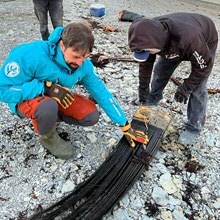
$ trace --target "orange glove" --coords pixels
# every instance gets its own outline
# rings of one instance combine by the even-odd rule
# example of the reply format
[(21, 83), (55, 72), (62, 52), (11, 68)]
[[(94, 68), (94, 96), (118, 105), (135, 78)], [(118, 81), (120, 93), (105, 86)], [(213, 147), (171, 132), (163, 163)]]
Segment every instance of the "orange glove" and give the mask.
[(149, 141), (148, 137), (144, 132), (137, 130), (136, 130), (132, 128), (130, 123), (126, 123), (126, 125), (122, 127), (121, 128), (121, 129), (123, 132), (127, 140), (132, 147), (135, 147), (135, 141), (145, 144), (147, 144)]

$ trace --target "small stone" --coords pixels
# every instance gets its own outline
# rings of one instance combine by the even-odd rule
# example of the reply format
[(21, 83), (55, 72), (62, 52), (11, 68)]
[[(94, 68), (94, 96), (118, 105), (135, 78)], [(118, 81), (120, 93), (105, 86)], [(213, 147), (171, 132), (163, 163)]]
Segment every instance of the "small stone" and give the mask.
[(52, 165), (50, 168), (52, 172), (56, 171), (56, 170), (58, 166), (56, 165)]
[(177, 189), (174, 183), (173, 182), (171, 175), (168, 173), (166, 173), (162, 175), (161, 176), (159, 180), (160, 184), (163, 188), (168, 194), (172, 194), (176, 192), (177, 190)]
[(29, 197), (25, 197), (22, 199), (26, 202), (30, 201), (32, 199)]
[(107, 147), (110, 148), (114, 146), (116, 144), (117, 140), (114, 138), (110, 138), (110, 141), (109, 139)]
[(91, 142), (92, 143), (96, 143), (97, 139), (96, 135), (94, 134), (96, 133), (90, 133), (86, 135), (88, 136), (87, 137)]
[(70, 192), (71, 191), (75, 188), (75, 184), (70, 180), (67, 180), (63, 185), (62, 189), (62, 193)]
[(172, 220), (173, 218), (172, 219), (172, 215), (171, 211), (161, 211), (161, 218), (164, 220)]
[(165, 206), (169, 203), (169, 198), (166, 192), (160, 187), (156, 186), (156, 188), (155, 186), (152, 193), (152, 197), (153, 199), (158, 205)]
[(218, 198), (213, 204), (214, 208), (216, 209), (220, 209), (220, 198)]

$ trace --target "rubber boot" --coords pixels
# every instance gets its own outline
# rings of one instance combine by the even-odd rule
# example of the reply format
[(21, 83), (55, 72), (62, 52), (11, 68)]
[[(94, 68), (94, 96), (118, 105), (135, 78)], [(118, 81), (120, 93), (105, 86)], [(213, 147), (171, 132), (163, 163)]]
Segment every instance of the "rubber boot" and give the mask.
[(127, 10), (121, 10), (119, 13), (118, 20), (121, 21), (133, 22), (135, 20), (141, 18), (145, 17), (144, 16), (136, 13), (131, 12)]
[(49, 150), (51, 154), (59, 158), (63, 159), (67, 159), (71, 158), (74, 154), (75, 153), (74, 149), (69, 143), (65, 141), (61, 138), (60, 137), (56, 131), (56, 128), (52, 128), (54, 129), (47, 134), (43, 135), (41, 135), (39, 139), (41, 143), (45, 148)]

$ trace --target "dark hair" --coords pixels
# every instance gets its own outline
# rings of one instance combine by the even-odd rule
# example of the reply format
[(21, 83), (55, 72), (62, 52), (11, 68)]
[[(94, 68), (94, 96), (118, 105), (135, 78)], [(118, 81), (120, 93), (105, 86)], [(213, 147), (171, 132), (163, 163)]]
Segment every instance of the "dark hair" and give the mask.
[(94, 45), (94, 37), (92, 33), (92, 31), (89, 25), (89, 23), (71, 23), (65, 27), (62, 34), (61, 39), (66, 47), (68, 48), (72, 46), (75, 51), (83, 51), (86, 53), (87, 51), (92, 52), (92, 49)]

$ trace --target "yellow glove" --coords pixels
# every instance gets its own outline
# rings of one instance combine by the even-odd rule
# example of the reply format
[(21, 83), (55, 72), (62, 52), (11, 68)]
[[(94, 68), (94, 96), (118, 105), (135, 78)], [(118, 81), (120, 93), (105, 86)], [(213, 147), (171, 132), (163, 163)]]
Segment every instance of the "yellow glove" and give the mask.
[(127, 140), (132, 147), (135, 147), (135, 141), (145, 144), (147, 144), (149, 141), (148, 137), (144, 132), (137, 130), (136, 130), (132, 128), (130, 123), (127, 123), (125, 126), (121, 127), (121, 129), (123, 132)]
[(74, 101), (74, 97), (73, 96), (70, 92), (70, 89), (66, 87), (63, 87), (57, 84), (52, 84), (52, 82), (46, 82), (45, 86), (45, 90), (44, 94), (51, 97), (52, 98), (56, 101), (65, 109), (69, 107), (72, 103)]

